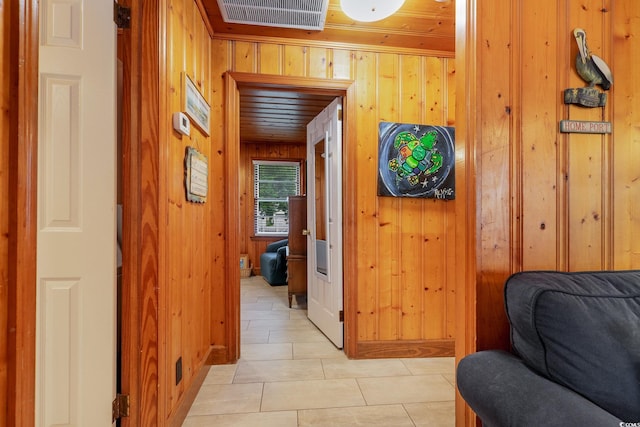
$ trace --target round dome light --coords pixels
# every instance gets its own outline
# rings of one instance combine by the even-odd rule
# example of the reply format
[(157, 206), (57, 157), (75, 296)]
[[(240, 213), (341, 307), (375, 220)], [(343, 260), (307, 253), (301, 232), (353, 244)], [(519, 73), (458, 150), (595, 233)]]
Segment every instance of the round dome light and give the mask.
[(341, 0), (341, 6), (344, 13), (353, 20), (363, 22), (372, 22), (381, 20), (386, 18), (397, 12), (406, 0)]

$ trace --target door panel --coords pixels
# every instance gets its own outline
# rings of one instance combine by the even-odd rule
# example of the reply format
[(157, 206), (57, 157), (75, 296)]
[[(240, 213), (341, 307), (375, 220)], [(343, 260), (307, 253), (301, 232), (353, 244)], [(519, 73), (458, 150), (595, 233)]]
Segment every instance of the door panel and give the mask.
[(342, 142), (341, 99), (337, 98), (307, 126), (307, 153), (308, 175), (307, 202), (308, 228), (310, 232), (308, 236), (308, 317), (338, 348), (343, 348), (343, 323), (340, 314), (343, 309), (342, 221)]
[(41, 10), (41, 28), (39, 84), (38, 202), (36, 367), (36, 426), (102, 426), (112, 424), (111, 403), (115, 395), (116, 225), (115, 202), (116, 164), (115, 160), (116, 38), (112, 1), (43, 0)]

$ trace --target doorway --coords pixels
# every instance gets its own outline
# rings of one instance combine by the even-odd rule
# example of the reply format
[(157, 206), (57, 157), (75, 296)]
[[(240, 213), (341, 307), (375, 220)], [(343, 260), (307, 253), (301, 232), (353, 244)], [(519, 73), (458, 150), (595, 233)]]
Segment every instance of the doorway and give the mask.
[[(225, 199), (229, 202), (227, 206), (227, 223), (225, 228), (229, 231), (239, 229), (240, 206), (239, 179), (237, 171), (240, 155), (240, 121), (241, 111), (240, 94), (242, 90), (261, 89), (278, 90), (293, 93), (324, 95), (331, 98), (343, 97), (344, 103), (344, 141), (355, 138), (355, 128), (350, 128), (348, 120), (350, 113), (354, 116), (355, 92), (352, 80), (333, 80), (310, 78), (294, 78), (286, 76), (279, 76), (229, 72), (225, 75), (226, 81), (226, 113), (225, 144), (227, 148), (225, 179), (227, 183)], [(229, 349), (233, 360), (239, 358), (240, 316), (240, 275), (237, 269), (229, 268), (229, 314), (228, 323), (230, 340)], [(352, 329), (355, 333), (355, 306), (349, 304), (356, 301), (354, 294), (356, 290), (345, 287), (343, 291), (345, 320), (345, 345), (344, 350), (346, 355), (355, 355), (355, 336), (351, 334)], [(348, 278), (355, 276), (355, 266), (352, 262), (356, 257), (346, 253), (357, 246), (350, 243), (354, 235), (354, 230), (345, 229), (342, 245), (346, 248), (344, 259), (344, 273), (345, 283), (356, 283)], [(229, 232), (226, 244), (226, 253), (231, 254), (229, 266), (239, 265), (240, 241), (236, 232)], [(349, 204), (344, 204), (344, 221), (348, 222), (355, 215)], [(342, 188), (348, 187), (355, 178), (355, 173), (348, 173), (343, 176)], [(343, 167), (350, 159), (349, 155), (344, 155), (342, 163)]]

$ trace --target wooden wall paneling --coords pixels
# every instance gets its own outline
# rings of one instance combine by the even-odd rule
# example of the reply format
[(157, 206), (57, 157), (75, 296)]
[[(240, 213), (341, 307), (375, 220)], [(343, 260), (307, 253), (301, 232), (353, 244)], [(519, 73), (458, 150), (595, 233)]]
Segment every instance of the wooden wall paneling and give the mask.
[(171, 236), (169, 220), (170, 208), (168, 201), (170, 196), (172, 172), (170, 165), (171, 154), (169, 145), (170, 129), (167, 125), (166, 114), (168, 107), (169, 70), (167, 53), (168, 39), (168, 0), (157, 0), (159, 9), (156, 13), (158, 18), (157, 33), (158, 47), (154, 65), (158, 67), (155, 98), (157, 102), (156, 111), (156, 116), (152, 122), (154, 130), (154, 137), (149, 140), (156, 144), (155, 148), (157, 169), (157, 197), (155, 201), (158, 216), (157, 243), (157, 263), (158, 269), (156, 287), (153, 291), (157, 302), (157, 316), (155, 320), (157, 327), (157, 370), (158, 374), (157, 405), (157, 419), (160, 424), (166, 424), (172, 409), (172, 388), (169, 382), (174, 373), (167, 369), (171, 355), (171, 306), (170, 266), (168, 262), (172, 257), (170, 253), (170, 240)]
[[(520, 184), (514, 193), (522, 200), (522, 206), (517, 213), (522, 229), (522, 269), (553, 269), (557, 267), (558, 253), (555, 242), (560, 238), (557, 221), (558, 201), (558, 178), (561, 174), (559, 155), (563, 142), (557, 128), (556, 106), (559, 101), (559, 95), (564, 89), (558, 83), (560, 71), (556, 59), (562, 47), (562, 39), (558, 39), (558, 8), (555, 1), (546, 0), (547, 6), (521, 2), (522, 12), (519, 16), (523, 36), (518, 50), (522, 63), (522, 74), (521, 81), (527, 83), (519, 85), (519, 108), (515, 111), (516, 117), (522, 124), (521, 130), (513, 136), (519, 140), (518, 151), (514, 159), (515, 166), (521, 174)], [(536, 33), (536, 37), (528, 37), (531, 32)], [(539, 111), (543, 105), (546, 111)]]
[[(401, 337), (399, 327), (401, 313), (399, 309), (401, 298), (401, 284), (399, 258), (401, 253), (400, 248), (401, 239), (396, 238), (400, 233), (400, 198), (392, 197), (378, 197), (379, 224), (378, 229), (378, 239), (380, 243), (377, 248), (378, 253), (379, 275), (388, 279), (379, 281), (378, 292), (378, 324), (380, 340), (397, 340)], [(400, 72), (400, 61), (397, 55), (383, 53), (379, 55), (379, 69), (383, 70), (378, 79), (378, 100), (380, 120), (388, 122), (400, 122), (401, 103), (399, 97), (386, 95), (400, 92), (401, 77)]]
[[(457, 271), (463, 269), (463, 259), (456, 256), (457, 252), (454, 238), (446, 238), (444, 244), (444, 274), (446, 278), (444, 282), (445, 296), (445, 332), (444, 336), (449, 339), (456, 340), (456, 325), (457, 321), (456, 310), (456, 288), (457, 290), (456, 277)], [(455, 117), (457, 89), (456, 84), (456, 68), (455, 61), (451, 59), (444, 59), (444, 67), (446, 75), (443, 84), (444, 88), (443, 99), (444, 104), (443, 115), (443, 123), (447, 126), (458, 126)], [(463, 199), (458, 196), (458, 189), (461, 185), (456, 182), (456, 201), (444, 204), (444, 236), (456, 236), (456, 216), (457, 204), (464, 203)], [(456, 137), (456, 146), (459, 140)]]
[(258, 46), (258, 53), (259, 57), (258, 72), (262, 74), (275, 74), (279, 75), (282, 74), (283, 50), (283, 45), (270, 43), (260, 43)]
[[(164, 384), (168, 394), (164, 402), (166, 418), (172, 424), (181, 423), (184, 413), (181, 409), (188, 391), (200, 381), (200, 374), (208, 358), (211, 344), (211, 261), (214, 242), (211, 238), (211, 215), (214, 204), (209, 200), (204, 203), (192, 203), (185, 199), (184, 163), (186, 147), (192, 147), (211, 160), (210, 137), (194, 125), (189, 136), (179, 134), (172, 129), (171, 119), (174, 112), (184, 110), (184, 72), (188, 75), (207, 102), (211, 102), (210, 87), (210, 38), (199, 9), (193, 0), (173, 0), (167, 10), (167, 57), (166, 64), (168, 73), (167, 90), (168, 98), (167, 107), (163, 112), (162, 127), (167, 133), (167, 138), (161, 139), (161, 163), (165, 172), (161, 172), (161, 182), (166, 184), (166, 197), (161, 197), (161, 201), (166, 200), (166, 230), (165, 235), (166, 249), (165, 278), (166, 310), (162, 312), (166, 319), (167, 328), (164, 332), (166, 347), (166, 356), (163, 360)], [(180, 359), (182, 368), (181, 381), (177, 380), (177, 364)]]
[(257, 43), (234, 41), (233, 43), (234, 49), (233, 66), (232, 71), (253, 73), (257, 72), (257, 62), (255, 61), (257, 50)]
[[(400, 264), (402, 289), (401, 294), (401, 308), (402, 314), (400, 326), (400, 335), (402, 340), (417, 340), (423, 338), (424, 296), (424, 289), (429, 287), (423, 283), (425, 279), (424, 270), (415, 266), (422, 267), (425, 260), (425, 248), (423, 236), (424, 231), (422, 222), (424, 210), (424, 200), (409, 198), (402, 198), (400, 204), (400, 214), (401, 218), (399, 239), (401, 255)], [(426, 82), (424, 78), (425, 63), (422, 57), (405, 55), (401, 57), (400, 63), (402, 80), (399, 96), (402, 101), (400, 107), (402, 123), (419, 123), (423, 121), (425, 104), (422, 92)]]
[[(3, 140), (0, 147), (8, 156), (8, 169), (0, 181), (8, 180), (8, 191), (3, 198), (8, 199), (7, 211), (0, 213), (0, 218), (8, 222), (8, 229), (12, 231), (8, 236), (8, 259), (0, 262), (8, 265), (7, 312), (7, 334), (0, 340), (6, 340), (6, 380), (7, 400), (6, 425), (35, 425), (35, 391), (36, 275), (37, 187), (37, 160), (38, 112), (33, 106), (38, 104), (38, 4), (27, 0), (19, 0), (1, 5), (3, 25), (2, 35), (3, 53), (3, 71), (0, 81), (3, 86), (2, 93), (10, 97), (12, 108), (0, 110), (3, 124), (8, 124), (8, 138)], [(8, 67), (8, 74), (3, 72)], [(5, 65), (5, 58), (9, 58)]]
[(307, 48), (308, 56), (307, 54), (308, 59), (307, 72), (305, 76), (319, 78), (330, 78), (330, 70), (329, 49), (310, 47)]
[(0, 335), (0, 425), (7, 425), (8, 392), (8, 335), (4, 331), (8, 331), (9, 275), (9, 197), (9, 179), (10, 109), (10, 59), (9, 50), (5, 47), (9, 45), (10, 31), (10, 4), (0, 4), (0, 64), (0, 123), (0, 192), (3, 196), (0, 200), (0, 331), (4, 332)]
[(477, 16), (482, 18), (478, 31), (479, 53), (479, 71), (481, 76), (487, 76), (479, 87), (480, 93), (476, 106), (479, 110), (481, 127), (478, 132), (479, 139), (477, 150), (478, 174), (477, 191), (479, 215), (478, 231), (479, 235), (477, 302), (478, 349), (493, 348), (504, 346), (507, 335), (506, 320), (501, 302), (503, 284), (511, 270), (510, 247), (510, 203), (511, 197), (509, 183), (511, 178), (510, 133), (512, 95), (510, 86), (511, 76), (511, 28), (509, 24), (513, 5), (499, 5), (488, 2), (479, 2)]
[(614, 73), (614, 85), (611, 91), (610, 99), (614, 126), (612, 140), (612, 183), (608, 191), (611, 191), (613, 208), (612, 216), (615, 227), (613, 238), (613, 269), (627, 269), (640, 268), (640, 240), (636, 237), (640, 229), (640, 219), (637, 214), (637, 208), (640, 197), (640, 183), (636, 158), (640, 159), (640, 110), (629, 107), (639, 105), (640, 91), (640, 82), (637, 78), (640, 72), (640, 58), (636, 53), (640, 48), (640, 3), (631, 1), (617, 2), (613, 10), (613, 49), (610, 65)]
[[(422, 319), (423, 339), (438, 339), (447, 338), (446, 331), (446, 300), (448, 291), (446, 269), (446, 234), (447, 207), (452, 202), (441, 200), (424, 200), (422, 224), (423, 270), (422, 296), (424, 308)], [(430, 124), (441, 124), (446, 123), (445, 115), (446, 99), (446, 59), (428, 57), (424, 61), (424, 70), (423, 75), (426, 80), (422, 87), (421, 97), (423, 105), (421, 123)]]
[[(444, 265), (446, 279), (444, 283), (446, 294), (445, 323), (446, 331), (444, 336), (449, 339), (456, 339), (456, 326), (457, 322), (456, 309), (457, 285), (456, 280), (457, 272), (464, 269), (464, 258), (459, 256), (454, 238), (446, 238), (445, 242)], [(456, 120), (456, 98), (457, 94), (456, 75), (456, 65), (453, 59), (445, 59), (446, 78), (443, 82), (444, 86), (443, 95), (445, 106), (443, 113), (443, 122), (448, 126), (460, 126)], [(447, 203), (444, 205), (445, 236), (456, 236), (456, 217), (457, 205), (466, 202), (459, 191), (461, 184), (456, 181), (456, 201)], [(461, 139), (456, 138), (456, 146)]]
[[(605, 268), (603, 257), (604, 244), (603, 225), (603, 189), (606, 188), (608, 179), (603, 173), (604, 163), (602, 154), (610, 137), (594, 134), (571, 134), (568, 143), (569, 162), (568, 168), (569, 191), (568, 196), (569, 210), (568, 227), (569, 235), (569, 271)], [(580, 27), (586, 30), (588, 47), (591, 51), (610, 63), (608, 53), (602, 51), (604, 35), (604, 23), (606, 12), (595, 13), (594, 9), (573, 7), (570, 11), (567, 31), (571, 34), (574, 28)], [(583, 108), (569, 105), (567, 115), (571, 120), (604, 120), (607, 116), (601, 108)], [(567, 62), (571, 70), (570, 87), (581, 87), (585, 84), (575, 71), (574, 59)], [(577, 46), (574, 41), (571, 46), (571, 59), (577, 54)], [(599, 2), (597, 9), (601, 9), (604, 3)]]
[(306, 76), (307, 72), (308, 48), (305, 46), (297, 46), (285, 45), (283, 58), (284, 60), (284, 75), (297, 76)]
[(378, 91), (377, 79), (373, 78), (378, 71), (377, 55), (373, 53), (356, 51), (355, 78), (357, 82), (356, 95), (358, 101), (355, 123), (359, 135), (356, 141), (344, 141), (348, 144), (355, 144), (358, 155), (355, 163), (356, 187), (355, 193), (357, 210), (356, 229), (356, 239), (358, 244), (357, 257), (357, 315), (357, 341), (375, 341), (379, 339), (378, 286), (378, 274), (379, 268), (376, 250), (378, 239), (377, 235), (379, 207), (377, 201), (377, 188), (371, 181), (376, 175), (378, 159), (377, 150), (373, 149), (377, 136), (378, 123), (376, 105)]
[[(455, 281), (445, 271), (445, 259), (455, 257), (446, 255), (444, 248), (456, 248), (443, 243), (445, 230), (455, 232), (455, 223), (443, 217), (456, 211), (442, 203), (406, 200), (386, 201), (377, 197), (377, 188), (369, 182), (377, 173), (378, 121), (390, 112), (396, 116), (393, 120), (407, 121), (413, 117), (418, 122), (426, 121), (428, 117), (439, 124), (453, 123), (455, 114), (445, 108), (452, 98), (445, 89), (455, 78), (455, 63), (446, 65), (444, 60), (432, 59), (419, 55), (398, 55), (390, 52), (384, 61), (380, 53), (369, 51), (357, 51), (317, 48), (312, 49), (303, 44), (293, 43), (282, 46), (282, 74), (295, 77), (301, 74), (347, 77), (359, 82), (353, 88), (358, 101), (353, 107), (352, 131), (362, 133), (357, 140), (344, 140), (355, 160), (351, 165), (355, 182), (345, 198), (352, 197), (358, 219), (353, 224), (358, 234), (353, 267), (357, 272), (354, 291), (350, 292), (357, 307), (351, 327), (358, 341), (370, 343), (364, 346), (355, 343), (353, 357), (379, 357), (390, 354), (380, 340), (381, 336), (396, 337), (412, 343), (397, 348), (405, 349), (413, 346), (416, 355), (425, 351), (435, 353), (422, 344), (427, 326), (432, 328), (429, 337), (440, 341), (447, 338), (445, 308), (454, 306), (455, 284), (443, 284), (447, 280)], [(406, 307), (402, 306), (401, 274), (422, 261), (427, 222), (436, 243), (434, 252), (441, 251), (437, 259), (431, 260), (438, 275), (433, 282), (440, 285), (432, 287), (433, 297), (426, 298), (422, 279), (413, 282), (409, 288), (414, 294), (405, 297)], [(232, 58), (231, 69), (263, 69), (262, 45), (258, 42), (253, 49), (244, 42), (230, 41), (232, 51), (227, 58)], [(397, 64), (397, 88), (390, 97), (381, 87), (381, 82), (389, 71), (383, 61)], [(262, 239), (247, 240), (243, 237), (241, 241), (242, 252), (253, 253), (252, 260), (257, 258), (265, 245)], [(398, 250), (392, 260), (378, 251), (389, 251), (378, 233), (390, 233), (388, 239), (396, 243)], [(409, 229), (418, 243), (419, 255), (408, 239), (402, 251), (404, 234)], [(285, 151), (270, 145), (271, 154), (286, 155)], [(381, 320), (381, 307), (387, 307), (385, 315), (393, 321)], [(397, 272), (396, 280), (389, 276), (388, 265)], [(395, 222), (383, 230), (382, 224), (395, 217)], [(435, 318), (432, 322), (424, 320), (427, 312)], [(405, 338), (400, 333), (403, 322), (407, 330)], [(455, 325), (455, 316), (451, 315), (447, 325)], [(249, 164), (243, 153), (242, 164)], [(433, 301), (437, 307), (425, 307)], [(396, 207), (388, 210), (387, 202)], [(434, 215), (434, 219), (427, 220), (427, 215)], [(414, 204), (415, 208), (400, 207)], [(444, 347), (451, 348), (451, 340)], [(418, 223), (416, 228), (407, 224)], [(250, 230), (247, 224), (242, 230)]]
[(337, 79), (348, 79), (350, 80), (354, 79), (354, 74), (355, 68), (354, 64), (355, 60), (355, 53), (349, 50), (332, 49), (331, 54), (332, 59), (330, 66), (331, 73), (328, 78)]

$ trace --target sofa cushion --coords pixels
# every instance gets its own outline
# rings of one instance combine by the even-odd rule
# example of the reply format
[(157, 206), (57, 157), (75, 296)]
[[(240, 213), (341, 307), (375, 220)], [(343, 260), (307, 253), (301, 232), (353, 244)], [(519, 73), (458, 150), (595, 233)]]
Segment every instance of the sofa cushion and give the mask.
[(505, 284), (505, 301), (507, 314), (511, 327), (511, 339), (514, 351), (531, 367), (542, 375), (575, 391), (626, 422), (637, 422), (640, 418), (640, 271), (590, 272), (573, 273), (551, 272), (528, 272), (518, 273), (510, 277)]

